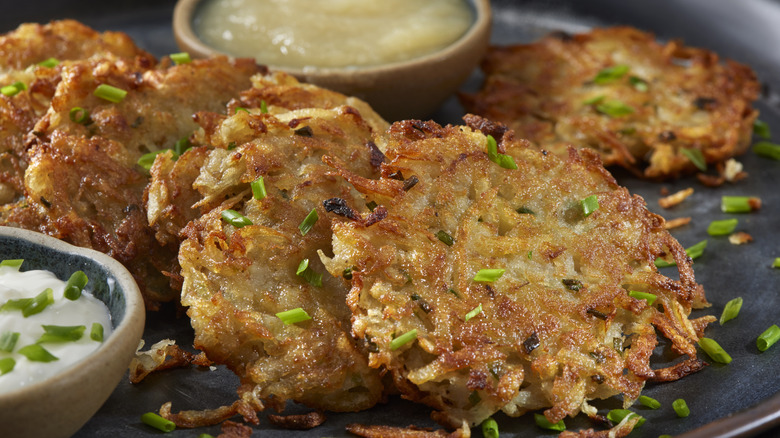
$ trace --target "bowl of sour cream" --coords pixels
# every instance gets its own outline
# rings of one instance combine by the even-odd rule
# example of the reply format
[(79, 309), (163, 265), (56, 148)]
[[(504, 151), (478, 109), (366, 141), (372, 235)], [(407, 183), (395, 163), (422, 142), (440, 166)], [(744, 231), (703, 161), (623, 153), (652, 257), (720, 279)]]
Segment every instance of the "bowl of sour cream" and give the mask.
[(174, 33), (181, 49), (196, 57), (206, 57), (218, 54), (252, 58), (274, 70), (282, 70), (304, 81), (365, 100), (386, 119), (393, 120), (426, 117), (436, 110), (471, 74), (489, 43), (491, 16), (489, 0), (335, 0), (321, 1), (299, 0), (179, 0), (174, 11)]
[(144, 305), (138, 287), (127, 270), (118, 262), (99, 252), (74, 246), (40, 233), (0, 226), (0, 423), (3, 436), (38, 437), (67, 437), (73, 435), (100, 407), (113, 391), (125, 373), (142, 336), (145, 319)]

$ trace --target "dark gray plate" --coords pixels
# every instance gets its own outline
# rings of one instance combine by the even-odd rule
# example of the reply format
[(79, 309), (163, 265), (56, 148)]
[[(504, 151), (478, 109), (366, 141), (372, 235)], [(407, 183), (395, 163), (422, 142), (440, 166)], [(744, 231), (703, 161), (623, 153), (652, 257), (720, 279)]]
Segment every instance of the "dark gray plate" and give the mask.
[[(691, 178), (664, 185), (640, 181), (622, 172), (615, 172), (620, 182), (645, 198), (650, 209), (667, 217), (692, 216), (695, 222), (673, 232), (685, 247), (707, 238), (710, 243), (704, 255), (695, 264), (697, 279), (703, 284), (713, 307), (696, 315), (710, 314), (719, 315), (726, 301), (741, 295), (745, 301), (740, 316), (722, 327), (716, 323), (706, 332), (726, 349), (734, 359), (730, 366), (715, 365), (672, 384), (649, 385), (644, 393), (661, 401), (664, 407), (656, 411), (636, 408), (649, 421), (630, 436), (634, 437), (656, 437), (663, 433), (691, 437), (780, 436), (780, 377), (774, 368), (780, 358), (780, 346), (760, 354), (754, 345), (757, 335), (772, 324), (780, 323), (780, 271), (769, 268), (773, 258), (780, 256), (777, 233), (780, 219), (779, 163), (748, 154), (740, 158), (750, 175), (746, 181), (716, 189), (705, 188)], [(528, 42), (552, 30), (581, 31), (593, 26), (625, 24), (654, 32), (660, 39), (683, 38), (687, 44), (713, 49), (723, 56), (751, 65), (771, 90), (780, 86), (780, 2), (767, 0), (659, 0), (637, 1), (600, 0), (516, 1), (494, 1), (494, 43)], [(199, 369), (175, 370), (155, 375), (136, 387), (123, 382), (96, 416), (78, 433), (77, 437), (154, 435), (158, 433), (141, 424), (138, 417), (144, 412), (157, 410), (164, 401), (173, 401), (174, 410), (211, 408), (233, 402), (237, 378), (222, 368), (212, 371)], [(177, 51), (169, 24), (174, 1), (39, 0), (16, 3), (14, 8), (6, 8), (0, 19), (0, 31), (11, 30), (23, 21), (46, 21), (53, 18), (76, 18), (101, 30), (125, 30), (143, 47), (159, 56)], [(263, 417), (255, 435), (345, 436), (344, 425), (351, 422), (403, 425), (436, 426), (428, 418), (429, 410), (394, 398), (387, 404), (359, 414), (330, 414), (327, 424), (308, 432), (287, 432), (276, 429)], [(740, 216), (740, 229), (751, 234), (756, 241), (744, 246), (733, 246), (724, 238), (708, 238), (705, 228), (710, 221), (734, 216), (719, 212), (721, 195), (752, 195), (761, 197), (765, 205), (760, 212)], [(145, 338), (148, 344), (169, 336), (183, 345), (191, 345), (192, 335), (186, 319), (178, 317), (174, 308), (148, 316)], [(497, 415), (503, 436), (555, 436), (535, 427), (529, 415), (516, 419)], [(780, 140), (780, 98), (771, 92), (758, 103), (762, 120), (768, 122)], [(681, 206), (663, 212), (657, 205), (662, 186), (672, 191), (693, 186), (697, 192)], [(458, 123), (463, 110), (453, 98), (432, 118), (443, 123)], [(671, 408), (671, 401), (682, 396), (691, 408), (691, 417), (678, 420)], [(176, 430), (172, 436), (193, 436), (205, 432), (218, 435), (218, 427), (194, 431)], [(570, 429), (591, 426), (581, 417), (566, 422)], [(463, 88), (470, 91), (479, 86), (481, 76), (477, 72)], [(597, 404), (603, 410), (619, 406), (618, 399)], [(290, 413), (307, 409), (290, 405)]]

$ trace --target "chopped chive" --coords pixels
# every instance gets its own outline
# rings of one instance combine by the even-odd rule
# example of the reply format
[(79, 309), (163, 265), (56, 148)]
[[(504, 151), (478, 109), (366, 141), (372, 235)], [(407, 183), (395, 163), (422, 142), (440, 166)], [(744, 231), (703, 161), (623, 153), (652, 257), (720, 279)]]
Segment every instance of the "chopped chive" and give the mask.
[(733, 219), (729, 219), (712, 221), (709, 225), (707, 229), (707, 233), (711, 236), (719, 236), (728, 235), (732, 233), (735, 229), (738, 224), (738, 219), (734, 218)]
[(566, 427), (563, 420), (561, 420), (556, 423), (551, 423), (545, 416), (541, 414), (535, 413), (534, 416), (536, 425), (541, 428), (550, 430), (561, 431), (565, 431)]
[(14, 83), (0, 88), (0, 93), (9, 97), (13, 97), (20, 92), (26, 90), (27, 86), (22, 82), (18, 81)]
[(106, 100), (113, 103), (118, 103), (123, 101), (127, 94), (127, 91), (112, 86), (107, 84), (100, 84), (94, 91), (94, 95), (99, 98)]
[(213, 438), (215, 437), (211, 435), (206, 433), (201, 433), (203, 434), (198, 435), (198, 438)]
[(322, 287), (322, 274), (316, 273), (309, 265), (309, 259), (303, 259), (299, 264), (295, 275), (303, 277), (310, 285), (317, 287)]
[(728, 353), (714, 340), (710, 338), (701, 338), (698, 343), (698, 344), (712, 360), (719, 363), (726, 364), (730, 363), (732, 359)]
[(476, 316), (482, 312), (482, 304), (480, 303), (479, 305), (470, 311), (466, 314), (464, 320), (467, 321)]
[(517, 213), (522, 214), (528, 214), (535, 215), (535, 213), (530, 209), (526, 207), (522, 206), (517, 209), (516, 210)]
[(499, 438), (499, 430), (497, 422), (491, 416), (483, 421), (481, 425), (482, 433), (484, 438)]
[(32, 298), (22, 298), (18, 299), (14, 299), (6, 301), (1, 307), (0, 305), (0, 311), (22, 310), (31, 304), (33, 300)]
[(26, 307), (22, 309), (22, 313), (25, 318), (32, 315), (37, 314), (43, 311), (49, 305), (54, 303), (53, 292), (52, 288), (46, 288), (46, 289), (32, 299), (32, 300)]
[(89, 113), (86, 109), (77, 106), (72, 108), (69, 112), (69, 117), (72, 122), (80, 124), (86, 124), (89, 120)]
[(615, 100), (609, 101), (604, 101), (600, 103), (596, 104), (596, 110), (601, 113), (608, 116), (613, 117), (619, 117), (630, 114), (634, 113), (635, 111), (633, 108), (619, 101)]
[(649, 88), (647, 81), (641, 78), (634, 76), (630, 76), (629, 79), (630, 84), (638, 91), (643, 92), (647, 92)]
[(757, 339), (757, 347), (761, 352), (765, 351), (779, 340), (780, 340), (780, 328), (776, 325), (772, 325), (760, 335)]
[(254, 199), (259, 200), (266, 198), (267, 194), (264, 182), (263, 176), (257, 176), (259, 177), (250, 184), (251, 190), (253, 194)]
[(236, 107), (235, 111), (235, 115), (236, 114), (241, 111), (249, 114), (250, 112), (249, 110), (243, 107)]
[(754, 205), (760, 203), (760, 199), (755, 197), (743, 196), (722, 196), (721, 201), (721, 210), (725, 213), (748, 213), (754, 210)]
[(616, 65), (609, 67), (605, 68), (599, 71), (595, 77), (594, 76), (593, 82), (597, 84), (606, 84), (612, 82), (621, 78), (627, 74), (629, 70), (629, 65)]
[(641, 395), (638, 399), (638, 400), (642, 405), (651, 409), (659, 409), (661, 405), (661, 403), (657, 400), (647, 396), (643, 395)]
[(230, 142), (227, 147), (227, 150), (232, 150), (236, 148), (237, 146), (236, 142)]
[(443, 230), (441, 230), (436, 233), (437, 238), (442, 242), (451, 247), (454, 243), (454, 238), (446, 232)]
[(141, 416), (141, 420), (143, 423), (148, 425), (163, 432), (169, 433), (176, 429), (176, 425), (171, 421), (164, 418), (157, 414), (152, 412), (148, 412)]
[(224, 221), (237, 228), (241, 228), (245, 226), (253, 225), (253, 223), (250, 219), (234, 210), (230, 209), (222, 211), (221, 216)]
[(699, 170), (703, 171), (707, 171), (707, 166), (705, 158), (701, 150), (692, 148), (683, 148), (679, 151), (690, 160)]
[(640, 418), (634, 427), (639, 427), (645, 423), (646, 419), (631, 411), (626, 409), (613, 409), (607, 414), (607, 418), (614, 423), (617, 424), (621, 423), (626, 417), (637, 416)]
[(495, 139), (492, 135), (488, 135), (486, 136), (487, 142), (487, 153), (490, 159), (493, 160), (498, 156), (498, 152), (497, 143)]
[(765, 141), (761, 141), (754, 144), (752, 149), (755, 154), (765, 158), (769, 158), (775, 160), (780, 160), (780, 145), (773, 143)]
[(378, 205), (375, 201), (371, 201), (367, 203), (366, 202), (366, 207), (371, 211), (373, 212), (374, 210)]
[(394, 351), (406, 344), (416, 339), (417, 337), (417, 329), (413, 329), (409, 331), (394, 339), (390, 343), (390, 350)]
[(305, 236), (314, 226), (318, 219), (318, 214), (315, 208), (311, 210), (311, 211), (299, 225), (299, 229), (302, 236)]
[(457, 298), (461, 298), (460, 297), (457, 291), (451, 288), (450, 289), (449, 287), (448, 292), (452, 294)]
[(726, 303), (719, 321), (721, 325), (730, 320), (738, 316), (740, 310), (743, 303), (742, 297), (738, 297), (733, 299)]
[(353, 277), (353, 268), (349, 267), (351, 268), (345, 268), (342, 273), (342, 277), (347, 280), (351, 280)]
[(262, 114), (266, 114), (268, 113), (268, 109), (267, 104), (265, 100), (261, 100), (260, 107), (260, 108)]
[(753, 133), (760, 137), (768, 140), (771, 136), (771, 132), (768, 124), (765, 122), (758, 119), (755, 119), (753, 123)]
[(601, 102), (605, 99), (605, 95), (600, 95), (589, 98), (583, 101), (583, 104), (588, 105), (593, 105)]
[(678, 417), (682, 418), (690, 416), (690, 410), (687, 405), (684, 399), (680, 398), (675, 400), (672, 404), (674, 410)]
[(518, 169), (513, 157), (505, 154), (499, 154), (497, 158), (494, 162), (503, 168), (508, 169)]
[(12, 357), (5, 357), (7, 358), (0, 359), (0, 375), (3, 375), (13, 370), (15, 366), (16, 362)]
[(21, 266), (24, 260), (25, 259), (5, 259), (0, 262), (0, 267), (5, 266), (14, 268), (18, 270)]
[(286, 325), (294, 324), (300, 322), (310, 320), (312, 319), (307, 312), (303, 309), (301, 307), (281, 312), (274, 314)]
[(104, 328), (102, 324), (95, 322), (91, 325), (90, 335), (90, 339), (98, 342), (102, 342), (104, 338)]
[(158, 155), (167, 151), (169, 149), (163, 149), (156, 151), (147, 153), (143, 155), (138, 159), (137, 164), (144, 169), (148, 171), (150, 170), (157, 156)]
[[(690, 247), (685, 249), (686, 254), (692, 259), (696, 259), (702, 255), (707, 246), (707, 240), (696, 243)], [(659, 258), (655, 262), (656, 267), (668, 267), (677, 265), (675, 261), (667, 262)]]
[(490, 160), (498, 165), (503, 168), (510, 169), (517, 169), (517, 165), (512, 157), (508, 155), (498, 153), (498, 149), (496, 139), (491, 135), (487, 135), (487, 153)]
[(60, 359), (56, 357), (43, 347), (38, 344), (31, 344), (21, 348), (17, 352), (23, 355), (29, 359), (27, 360), (38, 362), (50, 362), (55, 361)]
[(178, 140), (177, 140), (174, 146), (173, 150), (175, 154), (179, 156), (183, 154), (190, 149), (192, 145), (188, 137), (184, 137)]
[(775, 258), (772, 264), (772, 268), (780, 268), (780, 257), (776, 257), (778, 258)]
[(648, 305), (652, 306), (658, 297), (655, 294), (638, 291), (629, 291), (629, 296), (639, 300), (645, 299)]
[(192, 61), (190, 55), (186, 52), (181, 52), (177, 53), (174, 53), (170, 54), (170, 59), (177, 65), (185, 64), (193, 62)]
[(59, 65), (60, 61), (53, 57), (51, 57), (47, 59), (38, 63), (37, 65), (40, 66), (48, 68), (53, 68)]
[(480, 395), (479, 394), (476, 390), (473, 390), (470, 394), (468, 398), (469, 401), (472, 406), (475, 406), (480, 403), (481, 399)]
[(662, 434), (661, 436), (660, 434), (658, 438), (673, 438), (672, 435), (666, 434)]
[(582, 208), (583, 214), (587, 217), (592, 213), (599, 208), (599, 204), (597, 195), (591, 195), (580, 201)]
[(79, 270), (73, 273), (70, 277), (65, 286), (63, 294), (66, 299), (73, 300), (77, 300), (81, 295), (84, 288), (88, 282), (88, 277), (84, 272)]
[(480, 269), (477, 273), (473, 278), (473, 281), (488, 282), (494, 282), (498, 280), (504, 273), (506, 269)]
[(18, 332), (4, 331), (0, 336), (0, 351), (6, 352), (8, 353), (12, 352), (18, 340), (20, 333)]
[(39, 343), (61, 343), (77, 341), (82, 338), (86, 327), (82, 325), (76, 326), (42, 325), (44, 332), (36, 342)]
[(576, 292), (582, 289), (583, 285), (581, 281), (580, 280), (572, 279), (562, 279), (561, 281), (564, 286), (568, 289)]

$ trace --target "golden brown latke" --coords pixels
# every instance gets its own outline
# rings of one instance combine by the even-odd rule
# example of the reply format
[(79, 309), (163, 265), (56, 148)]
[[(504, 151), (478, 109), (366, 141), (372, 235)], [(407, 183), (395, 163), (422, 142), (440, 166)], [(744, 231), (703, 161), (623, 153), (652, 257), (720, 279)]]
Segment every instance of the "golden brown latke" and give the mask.
[(648, 179), (669, 179), (697, 171), (695, 165), (682, 151), (687, 149), (700, 152), (708, 164), (720, 163), (745, 151), (750, 141), (753, 122), (758, 113), (751, 105), (758, 95), (760, 87), (752, 70), (747, 66), (729, 60), (722, 62), (714, 52), (703, 49), (688, 47), (676, 40), (664, 44), (657, 42), (652, 34), (627, 27), (613, 27), (570, 36), (562, 33), (552, 34), (532, 44), (490, 48), (481, 65), (487, 77), (481, 90), (474, 94), (461, 95), (461, 102), (468, 111), (508, 125), (519, 138), (526, 138), (543, 148), (565, 157), (569, 146), (593, 148), (598, 151), (605, 165), (621, 165)]
[[(687, 320), (692, 308), (706, 306), (703, 289), (694, 280), (691, 263), (680, 244), (663, 228), (664, 219), (648, 211), (643, 200), (618, 185), (592, 150), (570, 151), (566, 160), (540, 150), (497, 126), (473, 116), (466, 119), (471, 127), (442, 127), (432, 122), (406, 121), (392, 125), (381, 180), (372, 184), (342, 171), (367, 198), (387, 207), (388, 217), (368, 225), (358, 213), (342, 208), (337, 214), (358, 219), (334, 220), (333, 258), (322, 255), (327, 268), (335, 277), (352, 268), (352, 287), (347, 301), (353, 313), (352, 333), (369, 345), (369, 366), (389, 370), (403, 397), (435, 407), (435, 419), (454, 428), (464, 420), (476, 425), (500, 409), (513, 416), (542, 407), (551, 423), (581, 411), (596, 414), (586, 401), (621, 394), (627, 407), (638, 397), (646, 380), (680, 377), (702, 367), (695, 348), (700, 334), (713, 317)], [(651, 370), (648, 359), (657, 343), (656, 329), (672, 341), (674, 351), (689, 358), (679, 365), (663, 370)], [(486, 133), (496, 137), (499, 152), (513, 157), (517, 170), (506, 169), (488, 159)], [(657, 256), (671, 257), (679, 264), (680, 282), (661, 275), (653, 264)], [(473, 279), (481, 269), (501, 269), (504, 274), (493, 282)], [(593, 195), (598, 199), (598, 209), (586, 216), (580, 201)], [(629, 296), (629, 290), (656, 294), (655, 305)], [(416, 338), (399, 346), (392, 340), (416, 330)]]
[[(378, 162), (372, 164), (372, 152), (381, 156), (373, 141), (388, 126), (365, 103), (326, 90), (299, 83), (292, 77), (281, 74), (253, 77), (254, 87), (230, 105), (229, 116), (200, 112), (196, 118), (203, 128), (194, 138), (194, 144), (209, 145), (192, 148), (174, 163), (170, 154), (158, 157), (152, 169), (153, 178), (148, 191), (148, 215), (161, 240), (168, 242), (183, 238), (179, 254), (183, 283), (181, 302), (187, 308), (195, 333), (195, 345), (215, 362), (229, 366), (257, 397), (279, 409), (290, 399), (316, 408), (337, 411), (355, 411), (372, 407), (384, 394), (379, 371), (368, 367), (366, 355), (350, 336), (350, 313), (345, 303), (347, 289), (343, 281), (326, 275), (317, 286), (298, 274), (300, 261), (309, 260), (308, 273), (325, 273), (316, 252), (330, 249), (331, 232), (321, 200), (339, 196), (359, 205), (363, 199), (338, 173), (322, 162), (324, 156), (363, 177), (377, 177)], [(313, 318), (308, 321), (287, 325), (275, 314), (301, 307)], [(230, 208), (250, 219), (253, 225), (237, 227), (222, 220), (221, 213)], [(304, 236), (299, 226), (313, 209), (321, 217)], [(267, 195), (257, 200), (249, 184), (262, 177)], [(284, 96), (296, 95), (287, 105)], [(261, 112), (265, 100), (269, 113)]]

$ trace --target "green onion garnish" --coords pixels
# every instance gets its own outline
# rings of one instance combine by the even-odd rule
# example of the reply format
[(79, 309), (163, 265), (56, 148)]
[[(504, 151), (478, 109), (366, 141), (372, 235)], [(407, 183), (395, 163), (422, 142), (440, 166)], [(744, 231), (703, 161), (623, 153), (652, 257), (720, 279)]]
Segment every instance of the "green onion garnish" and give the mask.
[(576, 292), (582, 289), (583, 285), (581, 281), (576, 279), (562, 279), (561, 281), (564, 286), (568, 289)]
[(12, 352), (18, 340), (20, 333), (16, 332), (6, 331), (0, 334), (0, 351), (6, 352), (8, 353)]
[(473, 278), (473, 281), (488, 282), (494, 282), (498, 280), (504, 273), (506, 269), (480, 269), (477, 273)]
[(22, 310), (31, 304), (33, 300), (32, 298), (22, 298), (18, 299), (14, 299), (6, 301), (1, 307), (0, 305), (0, 311)]
[(27, 360), (38, 362), (50, 362), (55, 361), (60, 359), (53, 355), (43, 347), (38, 344), (31, 344), (21, 348), (17, 352), (23, 355), (29, 359)]
[(211, 435), (206, 433), (203, 433), (199, 435), (198, 438), (213, 438), (215, 437)]
[(678, 417), (682, 418), (690, 416), (690, 411), (685, 400), (680, 398), (675, 400), (672, 404), (674, 410)]
[(765, 158), (769, 158), (775, 160), (780, 160), (780, 145), (772, 143), (766, 141), (762, 141), (754, 144), (752, 149), (755, 154)]
[(263, 176), (257, 176), (259, 177), (250, 184), (254, 199), (259, 200), (264, 199), (267, 195), (266, 188), (265, 188)]
[(27, 88), (25, 84), (18, 81), (13, 84), (4, 86), (0, 89), (0, 93), (9, 97), (13, 97), (20, 92), (26, 90)]
[(38, 63), (37, 65), (48, 68), (53, 68), (59, 65), (59, 60), (55, 58), (51, 57), (47, 59)]
[(740, 310), (743, 303), (742, 297), (738, 297), (733, 299), (726, 303), (719, 321), (721, 325), (730, 320), (738, 316)]
[(766, 139), (770, 139), (771, 135), (770, 129), (768, 124), (756, 118), (753, 123), (753, 133), (760, 137)]
[(707, 166), (705, 158), (701, 150), (692, 148), (683, 148), (679, 151), (690, 160), (699, 170), (703, 171), (707, 171)]
[(639, 419), (634, 427), (639, 427), (645, 423), (646, 419), (631, 411), (626, 409), (613, 409), (607, 414), (607, 418), (614, 423), (617, 424), (621, 423), (626, 417), (634, 416), (638, 416)]
[(526, 207), (522, 206), (517, 209), (516, 210), (517, 213), (522, 214), (528, 214), (535, 215), (535, 213), (530, 209)]
[(318, 287), (322, 287), (322, 274), (316, 273), (309, 265), (309, 259), (303, 259), (299, 264), (298, 269), (297, 267), (296, 275), (304, 278), (307, 282), (313, 286)]
[(597, 84), (605, 84), (620, 79), (628, 73), (629, 69), (629, 65), (618, 65), (614, 66), (605, 68), (598, 72), (596, 76), (594, 77), (593, 82)]
[(192, 145), (191, 144), (188, 137), (184, 137), (178, 140), (177, 140), (174, 146), (173, 150), (176, 156), (180, 156), (190, 149)]
[[(696, 243), (690, 247), (685, 249), (686, 254), (692, 259), (696, 259), (702, 255), (707, 246), (707, 240)], [(676, 266), (676, 261), (667, 262), (659, 258), (655, 262), (656, 267), (660, 268), (665, 267)]]
[(605, 99), (605, 95), (599, 95), (590, 98), (583, 101), (583, 104), (587, 105), (591, 105), (596, 104), (601, 102)]
[(592, 213), (599, 208), (599, 204), (597, 195), (592, 195), (580, 201), (582, 208), (584, 216), (588, 216)]
[(98, 342), (102, 342), (104, 338), (104, 327), (99, 323), (96, 322), (92, 324), (90, 332), (90, 339), (91, 339)]
[(286, 325), (294, 324), (300, 322), (310, 320), (312, 319), (307, 312), (303, 309), (301, 307), (281, 312), (274, 314)]
[(778, 258), (775, 258), (772, 264), (772, 268), (780, 268), (780, 257), (776, 257)]
[(645, 80), (635, 76), (630, 76), (629, 79), (630, 84), (638, 91), (643, 92), (647, 92), (649, 88), (648, 84)]
[(464, 320), (467, 321), (476, 316), (482, 312), (482, 304), (480, 303), (479, 305), (470, 311), (466, 314)]
[(596, 104), (596, 110), (601, 113), (611, 117), (618, 117), (634, 113), (635, 111), (633, 108), (619, 101), (615, 100), (609, 101), (604, 101), (600, 103)]
[(250, 219), (234, 210), (230, 209), (222, 211), (221, 216), (224, 221), (237, 228), (241, 228), (245, 226), (253, 225), (253, 223)]
[(406, 344), (416, 339), (417, 337), (417, 329), (413, 329), (409, 331), (394, 339), (390, 343), (390, 350), (394, 351)]
[(738, 219), (734, 218), (733, 219), (729, 219), (712, 221), (709, 225), (707, 229), (707, 233), (711, 236), (719, 236), (728, 235), (732, 233), (735, 229), (738, 224)]
[(566, 428), (563, 419), (556, 423), (551, 423), (545, 416), (541, 414), (535, 413), (534, 416), (536, 425), (544, 429), (559, 431), (564, 431)]
[(517, 165), (512, 157), (508, 155), (498, 153), (497, 143), (495, 139), (491, 135), (487, 135), (487, 153), (490, 160), (498, 165), (503, 168), (510, 169), (517, 169)]
[(761, 352), (765, 351), (779, 340), (780, 340), (780, 328), (776, 325), (772, 325), (760, 335), (757, 339), (757, 347)]
[(247, 109), (243, 107), (236, 107), (235, 111), (235, 115), (236, 114), (240, 111), (244, 112), (248, 114), (251, 112)]
[(758, 198), (745, 196), (722, 196), (721, 201), (721, 210), (725, 213), (748, 213), (754, 210), (752, 203), (756, 203)]
[(88, 282), (88, 277), (84, 272), (79, 270), (72, 274), (67, 282), (63, 293), (64, 297), (70, 300), (77, 300), (81, 295), (84, 288)]
[(25, 259), (5, 259), (0, 262), (0, 267), (5, 266), (15, 268), (18, 270), (21, 266), (24, 260)]
[(268, 109), (267, 104), (265, 100), (261, 100), (260, 106), (260, 110), (262, 114), (266, 114), (268, 113)]
[(127, 91), (112, 86), (107, 84), (100, 84), (94, 91), (94, 95), (99, 98), (106, 100), (113, 103), (118, 103), (123, 101), (127, 94)]
[(53, 292), (52, 288), (46, 288), (46, 289), (32, 299), (32, 300), (27, 306), (22, 309), (22, 313), (24, 317), (27, 317), (41, 312), (49, 305), (54, 303)]
[(82, 325), (74, 326), (42, 325), (44, 332), (36, 342), (39, 343), (61, 343), (78, 341), (82, 337), (86, 327)]
[(470, 394), (468, 398), (469, 401), (472, 406), (475, 406), (481, 402), (481, 398), (478, 392), (479, 391), (473, 390)]
[(188, 52), (180, 52), (178, 53), (174, 53), (170, 54), (170, 59), (177, 65), (191, 63), (192, 60)]
[(16, 362), (12, 357), (5, 357), (7, 358), (0, 359), (0, 375), (3, 375), (13, 370), (15, 366)]
[(491, 416), (483, 421), (481, 425), (482, 433), (484, 438), (499, 438), (499, 431), (497, 422)]
[(648, 305), (652, 306), (658, 297), (655, 294), (638, 291), (629, 291), (629, 296), (639, 300), (645, 299)]
[(658, 438), (673, 438), (672, 435), (666, 434), (662, 434), (661, 436), (660, 434)]
[(454, 238), (446, 232), (443, 230), (441, 230), (436, 233), (437, 238), (442, 242), (451, 247), (454, 243)]
[(318, 219), (318, 214), (315, 208), (311, 210), (311, 211), (299, 225), (299, 229), (302, 236), (305, 236), (314, 226)]
[(83, 108), (78, 106), (72, 108), (69, 113), (69, 117), (72, 122), (80, 124), (86, 124), (89, 120), (89, 112)]
[(726, 364), (730, 363), (732, 360), (731, 356), (714, 340), (710, 338), (701, 338), (698, 343), (698, 344), (712, 360), (719, 363)]
[(642, 395), (643, 396), (640, 396), (638, 400), (642, 405), (651, 409), (659, 409), (661, 405), (659, 401), (650, 397)]
[(171, 432), (176, 429), (176, 425), (171, 421), (164, 418), (157, 414), (152, 412), (148, 412), (141, 416), (141, 421), (146, 424), (159, 430), (166, 433)]
[(163, 149), (156, 151), (147, 153), (143, 155), (138, 159), (137, 164), (144, 169), (148, 171), (150, 170), (157, 156), (158, 155), (167, 151), (169, 149)]

